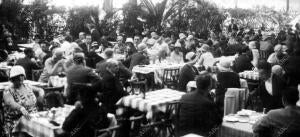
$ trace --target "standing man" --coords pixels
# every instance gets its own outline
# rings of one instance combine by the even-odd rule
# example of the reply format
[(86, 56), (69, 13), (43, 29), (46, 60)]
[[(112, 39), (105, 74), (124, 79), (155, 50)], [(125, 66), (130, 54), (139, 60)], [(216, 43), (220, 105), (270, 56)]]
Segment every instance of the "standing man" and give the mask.
[(79, 34), (79, 38), (76, 40), (74, 41), (79, 45), (82, 43), (84, 43), (85, 37), (85, 33), (84, 32), (80, 32)]
[(90, 31), (92, 39), (92, 41), (96, 41), (99, 42), (101, 37), (99, 31), (97, 30), (95, 25), (94, 24), (90, 24), (89, 23), (88, 28)]
[(92, 42), (92, 36), (89, 34), (87, 34), (83, 43), (82, 42), (79, 46), (83, 51), (85, 55), (89, 55), (88, 54), (90, 51), (91, 46)]

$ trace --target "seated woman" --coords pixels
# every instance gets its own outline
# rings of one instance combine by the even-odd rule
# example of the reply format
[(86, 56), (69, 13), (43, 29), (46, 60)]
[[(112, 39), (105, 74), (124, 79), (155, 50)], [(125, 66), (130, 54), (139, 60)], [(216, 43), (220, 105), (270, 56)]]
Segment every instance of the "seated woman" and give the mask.
[(3, 96), (4, 102), (4, 126), (5, 134), (9, 135), (13, 135), (12, 131), (17, 124), (20, 118), (23, 116), (28, 119), (30, 119), (30, 113), (33, 113), (37, 111), (36, 104), (37, 106), (37, 99), (34, 93), (35, 92), (37, 92), (41, 98), (44, 94), (44, 92), (42, 89), (35, 87), (29, 85), (24, 83), (25, 75), (25, 70), (20, 66), (15, 66), (11, 68), (10, 75), (10, 81), (13, 83), (8, 88), (4, 90)]
[(176, 41), (175, 45), (174, 49), (175, 48), (173, 52), (171, 52), (170, 57), (170, 61), (173, 63), (179, 64), (184, 62), (183, 57), (183, 53), (179, 50), (181, 50), (181, 45), (178, 41), (177, 43)]
[(201, 55), (197, 63), (197, 66), (200, 67), (204, 67), (206, 69), (212, 66), (213, 66), (213, 65), (215, 62), (215, 60), (212, 53), (210, 52), (210, 48), (207, 44), (203, 44), (205, 45), (202, 45), (200, 49), (199, 49), (201, 53)]
[(275, 70), (272, 70), (276, 73), (272, 73), (271, 70), (272, 69), (271, 64), (265, 61), (262, 60), (258, 62), (258, 66), (257, 66), (259, 74), (261, 81), (255, 93), (260, 97), (262, 104), (262, 108), (259, 109), (266, 108), (268, 112), (268, 110), (281, 108), (283, 106), (281, 101), (282, 91), (286, 86), (286, 81), (283, 76), (278, 74)]
[[(196, 56), (194, 52), (189, 52), (188, 54), (187, 52), (186, 58), (189, 62), (185, 65), (182, 68), (180, 72), (179, 78), (178, 89), (181, 91), (186, 91), (186, 86), (189, 81), (191, 81), (195, 80), (196, 75), (198, 75), (199, 74), (197, 68), (193, 65), (197, 62), (195, 61), (194, 60)], [(196, 61), (198, 58), (197, 56)]]
[(222, 57), (217, 65), (219, 71), (216, 76), (217, 80), (216, 95), (216, 102), (219, 107), (223, 108), (225, 93), (228, 87), (229, 88), (240, 88), (240, 79), (238, 74), (232, 71), (231, 66), (231, 61), (233, 61), (229, 58), (223, 57), (223, 59)]
[(287, 47), (286, 45), (281, 45), (279, 44), (275, 46), (274, 49), (274, 53), (273, 53), (270, 55), (269, 56), (267, 62), (273, 65), (284, 65), (287, 60), (288, 56), (287, 51), (286, 53)]
[(76, 103), (78, 104), (74, 110), (69, 114), (65, 120), (62, 126), (62, 130), (59, 135), (60, 136), (87, 137), (94, 137), (95, 135), (95, 131), (96, 129), (100, 129), (107, 128), (109, 125), (109, 121), (107, 117), (107, 112), (104, 107), (100, 106), (98, 101), (97, 103), (96, 99), (97, 91), (94, 87), (89, 85), (83, 84), (82, 85), (78, 84), (79, 85), (76, 85), (78, 89), (80, 98), (80, 103)]

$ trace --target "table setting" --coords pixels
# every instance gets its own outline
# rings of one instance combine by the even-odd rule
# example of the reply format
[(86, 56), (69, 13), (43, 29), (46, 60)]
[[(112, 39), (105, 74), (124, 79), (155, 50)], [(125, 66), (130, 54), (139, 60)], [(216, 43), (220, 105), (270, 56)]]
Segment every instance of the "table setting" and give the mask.
[(132, 72), (136, 73), (147, 74), (152, 73), (153, 71), (154, 75), (154, 81), (157, 85), (157, 83), (162, 83), (162, 77), (165, 69), (174, 69), (178, 68), (181, 69), (185, 64), (183, 63), (179, 64), (169, 63), (171, 62), (167, 62), (163, 61), (165, 62), (155, 63), (157, 64), (142, 65), (138, 65), (134, 67), (133, 66)]
[(222, 126), (219, 130), (218, 136), (221, 137), (242, 137), (240, 136), (247, 137), (251, 137), (253, 136), (253, 132), (252, 128), (253, 124), (260, 120), (265, 114), (250, 110), (242, 109), (243, 110), (239, 111), (235, 114), (231, 114), (224, 116)]
[(239, 75), (241, 78), (253, 80), (259, 80), (259, 73), (255, 71), (246, 71), (239, 73)]
[[(25, 132), (32, 136), (37, 137), (55, 137), (55, 131), (56, 131), (62, 128), (63, 123), (65, 119), (72, 111), (75, 107), (76, 106), (66, 105), (66, 103), (63, 107), (53, 108), (52, 108), (47, 111), (43, 111), (31, 114), (30, 113), (31, 119), (29, 120), (24, 117), (21, 118), (18, 124), (13, 130), (13, 132), (18, 132), (20, 131)], [(117, 121), (114, 114), (112, 114), (108, 113), (107, 116), (110, 122), (109, 127), (113, 127), (117, 125)]]
[(138, 110), (142, 112), (146, 112), (147, 113), (146, 117), (149, 119), (151, 119), (156, 110), (157, 111), (165, 112), (167, 103), (175, 101), (179, 101), (181, 98), (185, 93), (183, 92), (178, 91), (170, 89), (160, 89), (162, 90), (151, 91), (144, 94), (146, 95), (141, 94), (137, 95), (132, 95), (126, 96), (120, 99), (116, 104), (118, 106), (120, 106), (116, 113), (119, 115), (121, 115), (124, 108), (125, 107), (127, 107)]

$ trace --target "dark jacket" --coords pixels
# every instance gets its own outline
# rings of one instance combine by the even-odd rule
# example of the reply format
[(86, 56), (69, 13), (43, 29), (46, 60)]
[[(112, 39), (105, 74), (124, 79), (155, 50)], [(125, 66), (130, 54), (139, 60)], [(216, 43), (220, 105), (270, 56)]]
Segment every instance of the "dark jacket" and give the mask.
[(72, 104), (73, 105), (77, 100), (78, 92), (77, 94), (74, 90), (76, 89), (72, 89), (72, 84), (77, 83), (94, 83), (100, 80), (96, 73), (94, 73), (92, 69), (81, 65), (74, 65), (66, 72), (67, 82), (68, 86), (66, 90), (67, 90), (67, 96), (68, 104)]
[(271, 110), (266, 116), (254, 125), (253, 126), (253, 130), (254, 134), (258, 137), (285, 137), (294, 137), (299, 136), (300, 132), (300, 118), (299, 120), (300, 114), (300, 108), (295, 106), (287, 106), (287, 107), (280, 109)]
[(178, 126), (176, 129), (177, 133), (178, 131), (178, 136), (182, 136), (187, 134), (192, 133), (198, 134), (204, 136), (208, 136), (210, 131), (213, 131), (221, 125), (222, 121), (222, 113), (218, 108), (214, 102), (208, 98), (197, 92), (192, 92), (184, 95), (182, 97), (180, 101), (181, 106), (180, 107)]
[(144, 53), (138, 52), (136, 53), (135, 53), (124, 61), (126, 62), (130, 62), (129, 70), (131, 71), (132, 70), (134, 66), (138, 65), (142, 65), (149, 64), (149, 59), (144, 55), (142, 54)]
[(186, 91), (186, 86), (189, 81), (191, 81), (195, 80), (196, 75), (198, 75), (198, 71), (196, 67), (195, 67), (191, 65), (187, 64), (183, 66), (180, 73), (179, 78), (178, 89), (181, 91)]
[(22, 58), (18, 60), (17, 61), (15, 65), (19, 65), (23, 67), (25, 71), (26, 77), (28, 80), (32, 80), (32, 70), (35, 69), (41, 69), (42, 67), (35, 62), (31, 61), (31, 59), (27, 57), (23, 57), (25, 58)]
[[(79, 46), (83, 51), (86, 56), (88, 56), (89, 50), (90, 49), (91, 47), (90, 48), (91, 45), (87, 45), (86, 43), (82, 43), (80, 44), (79, 45)], [(88, 50), (88, 46), (89, 46), (89, 48)]]
[(123, 87), (120, 81), (117, 76), (112, 75), (110, 72), (106, 71), (102, 76), (102, 80), (96, 83), (95, 85), (101, 85), (101, 88), (100, 86), (102, 92), (99, 98), (100, 102), (102, 102), (106, 107), (109, 113), (115, 113), (116, 107), (115, 105), (120, 98), (121, 100), (121, 97), (128, 95), (126, 91), (123, 90)]
[(282, 94), (281, 92), (287, 87), (286, 80), (283, 78), (273, 74), (272, 79), (272, 91), (273, 95), (270, 95), (266, 89), (265, 86), (265, 81), (261, 81), (258, 87), (256, 92), (257, 92), (262, 102), (262, 107), (267, 109), (268, 110), (281, 108), (283, 107), (281, 99), (282, 98)]
[(225, 107), (224, 106), (224, 102), (225, 94), (227, 90), (227, 88), (240, 88), (240, 79), (238, 74), (234, 72), (219, 72), (217, 75), (217, 85), (215, 93), (216, 93), (216, 104), (221, 108)]
[(253, 66), (251, 62), (253, 60), (246, 55), (247, 54), (243, 54), (239, 56), (234, 60), (234, 62), (232, 68), (236, 73), (242, 72), (246, 70), (250, 70), (254, 67)]
[(94, 31), (93, 29), (91, 33), (92, 41), (96, 41), (99, 42), (101, 37), (101, 36), (98, 30), (96, 29), (94, 29)]
[(297, 86), (300, 82), (300, 56), (297, 56), (293, 55), (295, 56), (290, 56), (287, 60), (285, 65), (283, 67), (286, 72), (286, 74), (288, 77), (288, 85), (293, 86)]
[(86, 63), (87, 66), (92, 68), (96, 68), (96, 64), (99, 62), (104, 60), (104, 58), (100, 56), (95, 52), (89, 52), (87, 56)]
[(89, 108), (79, 108), (79, 107), (74, 109), (65, 120), (62, 126), (62, 129), (67, 132), (69, 133), (73, 131), (77, 126), (77, 128), (81, 126), (74, 136), (75, 137), (94, 137), (95, 135), (95, 130), (98, 129), (103, 129), (108, 127), (109, 125), (109, 121), (107, 117), (107, 112), (101, 107), (96, 104), (94, 107), (89, 106)]

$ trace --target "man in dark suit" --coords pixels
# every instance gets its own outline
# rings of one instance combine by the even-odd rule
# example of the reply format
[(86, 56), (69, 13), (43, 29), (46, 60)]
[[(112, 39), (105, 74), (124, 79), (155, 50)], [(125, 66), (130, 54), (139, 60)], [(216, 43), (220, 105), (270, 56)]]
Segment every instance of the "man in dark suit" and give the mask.
[(234, 19), (231, 19), (231, 23), (228, 27), (228, 32), (237, 32), (238, 30), (238, 26), (234, 23)]
[(129, 61), (130, 66), (129, 67), (130, 72), (132, 70), (134, 66), (138, 65), (142, 65), (149, 64), (149, 60), (145, 54), (146, 54), (146, 50), (147, 46), (143, 43), (142, 43), (138, 45), (138, 52), (133, 54), (133, 55), (130, 56), (124, 61), (126, 65)]
[(79, 45), (79, 46), (83, 51), (85, 55), (86, 57), (90, 51), (91, 46), (92, 42), (92, 36), (89, 34), (87, 34), (84, 42), (80, 44)]
[(189, 133), (193, 133), (198, 134), (204, 136), (214, 136), (214, 132), (222, 122), (222, 113), (215, 103), (213, 101), (209, 94), (209, 91), (211, 87), (211, 76), (206, 72), (201, 72), (199, 78), (198, 76), (196, 81), (197, 85), (197, 91), (189, 93), (183, 95), (180, 101), (181, 105), (179, 115), (178, 127), (176, 128), (177, 134), (178, 136), (182, 136), (187, 134)]
[(272, 136), (281, 137), (294, 137), (299, 136), (300, 132), (300, 118), (299, 120), (300, 114), (300, 109), (296, 104), (299, 98), (299, 94), (296, 88), (286, 88), (282, 94), (282, 101), (284, 105), (284, 108), (272, 110), (267, 113), (267, 115), (253, 125), (253, 131), (257, 136), (258, 137), (274, 137)]
[(74, 64), (74, 65), (70, 67), (66, 74), (67, 78), (67, 83), (68, 85), (66, 90), (67, 96), (66, 94), (67, 99), (67, 103), (73, 105), (77, 101), (78, 93), (74, 92), (77, 90), (72, 89), (72, 84), (77, 83), (94, 83), (100, 80), (100, 79), (97, 75), (92, 69), (85, 66), (84, 53), (80, 52), (82, 53), (75, 53), (73, 58)]
[(196, 56), (194, 52), (189, 52), (186, 56), (186, 58), (189, 62), (183, 66), (180, 72), (179, 78), (178, 89), (181, 91), (186, 91), (186, 85), (187, 85), (189, 81), (191, 81), (195, 80), (196, 75), (198, 75), (198, 71), (196, 67), (194, 65), (197, 61)]
[(101, 76), (103, 80), (99, 81), (101, 84), (95, 84), (99, 86), (102, 85), (100, 88), (101, 88), (102, 93), (99, 98), (100, 102), (102, 102), (106, 107), (109, 113), (115, 113), (116, 107), (115, 105), (120, 98), (128, 94), (127, 93), (127, 92), (123, 90), (123, 87), (118, 77), (119, 68), (118, 61), (111, 59), (110, 59), (105, 62), (105, 69)]
[(39, 64), (33, 59), (34, 57), (34, 52), (31, 48), (27, 48), (24, 50), (25, 56), (25, 57), (18, 60), (17, 61), (15, 65), (20, 65), (25, 69), (26, 77), (28, 80), (32, 80), (32, 70), (35, 69), (40, 69), (42, 68), (41, 64)]
[(100, 42), (101, 35), (100, 34), (98, 30), (97, 30), (95, 25), (94, 24), (90, 24), (89, 26), (90, 34), (91, 32), (92, 41), (95, 41)]

